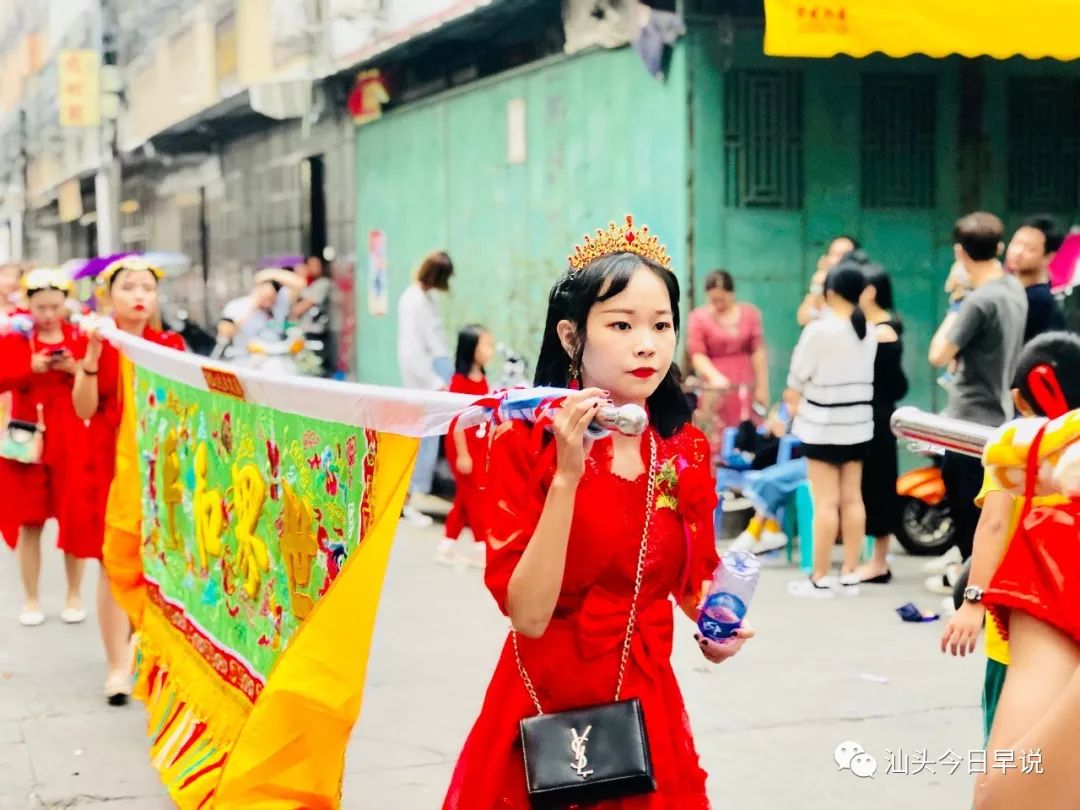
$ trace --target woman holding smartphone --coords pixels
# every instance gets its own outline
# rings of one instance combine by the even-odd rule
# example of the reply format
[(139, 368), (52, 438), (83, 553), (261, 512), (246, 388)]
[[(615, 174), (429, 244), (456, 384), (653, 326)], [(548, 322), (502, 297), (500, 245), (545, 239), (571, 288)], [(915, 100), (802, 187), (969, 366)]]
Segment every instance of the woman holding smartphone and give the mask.
[[(27, 335), (12, 331), (0, 338), (0, 391), (12, 392), (12, 422), (4, 436), (0, 456), (0, 492), (4, 492), (5, 506), (0, 515), (0, 531), (8, 545), (17, 551), (24, 596), (19, 622), (26, 627), (41, 625), (45, 619), (39, 599), (42, 526), (49, 518), (58, 518), (67, 497), (67, 454), (84, 427), (75, 416), (71, 394), (79, 359), (85, 351), (85, 340), (66, 320), (68, 296), (73, 285), (62, 271), (42, 268), (27, 274), (24, 285), (33, 326)], [(61, 619), (68, 623), (79, 623), (85, 619), (80, 590), (84, 562), (74, 555), (65, 553), (67, 592)], [(68, 538), (62, 521), (59, 530), (58, 547), (66, 550)], [(17, 440), (19, 430), (24, 441)]]

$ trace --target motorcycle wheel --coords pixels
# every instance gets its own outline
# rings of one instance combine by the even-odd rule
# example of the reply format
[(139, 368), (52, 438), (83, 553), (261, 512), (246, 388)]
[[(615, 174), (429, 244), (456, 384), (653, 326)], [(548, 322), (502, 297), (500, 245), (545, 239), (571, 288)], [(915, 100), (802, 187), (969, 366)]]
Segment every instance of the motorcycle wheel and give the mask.
[(896, 536), (903, 548), (912, 556), (940, 556), (951, 546), (954, 529), (950, 508), (943, 502), (936, 505), (932, 505), (911, 496), (901, 496), (900, 523)]

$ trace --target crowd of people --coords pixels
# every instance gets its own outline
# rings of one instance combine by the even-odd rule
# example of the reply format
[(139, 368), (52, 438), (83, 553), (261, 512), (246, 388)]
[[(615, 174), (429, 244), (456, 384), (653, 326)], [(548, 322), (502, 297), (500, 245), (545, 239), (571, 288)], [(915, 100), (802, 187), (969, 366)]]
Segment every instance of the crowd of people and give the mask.
[[(18, 272), (3, 271), (6, 282), (0, 304), (4, 327), (0, 334), (0, 390), (8, 395), (10, 409), (0, 444), (0, 489), (6, 496), (0, 515), (0, 534), (17, 555), (24, 598), (17, 621), (27, 628), (46, 622), (46, 606), (39, 591), (43, 527), (50, 518), (58, 521), (57, 545), (63, 553), (67, 587), (60, 620), (77, 625), (86, 619), (80, 590), (86, 561), (98, 561), (97, 612), (105, 657), (105, 695), (111, 704), (125, 704), (131, 691), (132, 627), (123, 605), (123, 594), (133, 586), (131, 569), (124, 563), (140, 553), (141, 540), (113, 533), (112, 566), (108, 559), (106, 508), (116, 460), (117, 433), (123, 412), (118, 352), (101, 338), (101, 321), (72, 305), (73, 283), (66, 273), (56, 269), (37, 267), (20, 278)], [(134, 257), (109, 264), (96, 278), (100, 303), (119, 329), (175, 350), (185, 350), (182, 338), (159, 328), (157, 292), (161, 270)], [(76, 326), (74, 315), (84, 315)]]
[[(762, 312), (736, 298), (734, 276), (718, 270), (706, 278), (706, 302), (687, 319), (687, 380), (675, 357), (681, 328), (679, 284), (663, 246), (628, 218), (577, 250), (551, 290), (534, 384), (571, 390), (544, 430), (513, 421), (494, 429), (452, 427), (442, 446), (457, 487), (436, 559), (478, 566), (510, 629), (479, 716), (459, 758), (444, 808), (526, 808), (537, 788), (526, 761), (551, 757), (542, 736), (522, 742), (518, 723), (532, 717), (557, 724), (564, 711), (602, 725), (625, 697), (636, 700), (636, 713), (619, 734), (648, 736), (649, 788), (641, 788), (618, 757), (596, 761), (644, 808), (707, 808), (705, 781), (670, 661), (674, 606), (693, 620), (716, 567), (714, 463), (724, 463), (725, 430), (736, 429), (756, 457), (759, 514), (734, 546), (762, 554), (787, 541), (777, 524), (777, 505), (807, 480), (813, 506), (811, 574), (789, 585), (789, 594), (815, 598), (858, 595), (860, 586), (890, 582), (889, 547), (899, 519), (897, 495), (898, 447), (888, 422), (908, 388), (903, 365), (903, 333), (889, 275), (853, 237), (837, 236), (823, 253), (797, 317), (802, 326), (780, 402), (771, 403)], [(1004, 226), (994, 215), (978, 211), (956, 221), (954, 266), (945, 282), (950, 310), (932, 339), (927, 360), (945, 371), (949, 416), (998, 429), (1018, 413), (1040, 419), (1029, 430), (1025, 486), (972, 458), (949, 452), (942, 463), (957, 549), (927, 586), (951, 593), (971, 562), (961, 605), (944, 630), (942, 650), (970, 654), (985, 624), (988, 659), (983, 700), (988, 744), (1007, 749), (1034, 738), (1067, 748), (1067, 729), (1055, 718), (1077, 701), (1078, 632), (1057, 614), (1061, 584), (1028, 582), (1042, 527), (1027, 518), (1034, 508), (1070, 509), (1070, 499), (1033, 483), (1046, 424), (1080, 405), (1080, 339), (1066, 332), (1048, 283), (1048, 264), (1064, 235), (1049, 216), (1028, 218), (1004, 247)], [(100, 562), (98, 601), (108, 701), (123, 704), (131, 691), (132, 627), (125, 603), (140, 538), (128, 527), (108, 525), (105, 512), (124, 410), (118, 353), (102, 338), (100, 317), (72, 318), (71, 281), (58, 270), (38, 269), (24, 275), (0, 269), (0, 391), (8, 393), (10, 417), (0, 450), (0, 490), (14, 494), (0, 516), (0, 532), (17, 553), (25, 598), (18, 620), (29, 629), (47, 620), (39, 589), (42, 525), (56, 517), (68, 582), (61, 620), (82, 623), (81, 580), (86, 559)], [(441, 250), (427, 256), (398, 304), (398, 359), (405, 387), (484, 396), (495, 345), (491, 331), (477, 324), (463, 328), (451, 353), (436, 296), (449, 288), (454, 262)], [(297, 319), (313, 334), (329, 291), (318, 259), (302, 270), (262, 272), (250, 296), (230, 302), (218, 327), (222, 340), (256, 336), (276, 320)], [(100, 305), (120, 330), (182, 352), (185, 343), (158, 323), (159, 270), (134, 256), (111, 263), (97, 278)], [(430, 526), (423, 499), (431, 495), (440, 441), (422, 443), (402, 520)], [(645, 407), (650, 423), (643, 436), (586, 436), (601, 407), (613, 404)], [(980, 808), (1008, 807), (1018, 781), (1003, 774), (982, 780), (976, 793)], [(703, 658), (717, 664), (737, 654), (754, 633), (746, 626), (725, 644), (696, 636)], [(844, 547), (839, 573), (833, 571), (836, 540)], [(999, 432), (994, 442), (1016, 444), (1015, 432)], [(866, 536), (875, 540), (871, 559), (861, 559)], [(710, 433), (695, 427), (695, 404)]]

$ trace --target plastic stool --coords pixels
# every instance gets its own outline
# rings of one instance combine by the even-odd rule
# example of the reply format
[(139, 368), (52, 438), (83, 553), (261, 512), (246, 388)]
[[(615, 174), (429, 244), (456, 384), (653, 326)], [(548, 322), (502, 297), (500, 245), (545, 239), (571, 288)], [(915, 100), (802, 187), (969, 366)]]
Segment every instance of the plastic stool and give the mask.
[[(808, 482), (802, 482), (793, 494), (795, 517), (795, 524), (794, 529), (798, 538), (799, 558), (799, 566), (801, 571), (809, 574), (813, 568), (813, 538), (812, 534), (813, 518), (813, 503), (810, 488)], [(862, 560), (866, 561), (872, 557), (874, 546), (874, 538), (867, 536), (864, 541)], [(789, 562), (793, 559), (794, 534), (789, 531), (788, 558)]]

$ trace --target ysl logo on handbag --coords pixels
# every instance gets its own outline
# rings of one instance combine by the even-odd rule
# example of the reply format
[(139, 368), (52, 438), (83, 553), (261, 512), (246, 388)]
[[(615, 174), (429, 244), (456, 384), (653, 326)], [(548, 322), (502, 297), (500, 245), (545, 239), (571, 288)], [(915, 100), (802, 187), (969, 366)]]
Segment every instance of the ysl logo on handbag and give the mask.
[(574, 758), (571, 764), (578, 776), (584, 779), (593, 774), (594, 770), (585, 770), (587, 766), (586, 746), (588, 742), (588, 738), (592, 728), (590, 724), (580, 736), (575, 729), (571, 728), (572, 741), (570, 747)]

